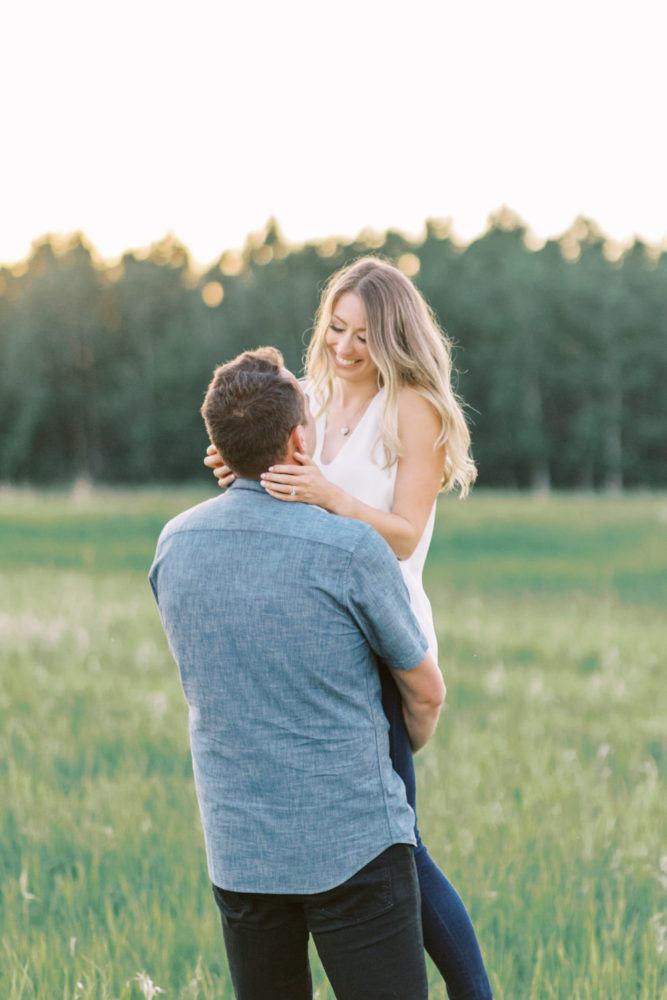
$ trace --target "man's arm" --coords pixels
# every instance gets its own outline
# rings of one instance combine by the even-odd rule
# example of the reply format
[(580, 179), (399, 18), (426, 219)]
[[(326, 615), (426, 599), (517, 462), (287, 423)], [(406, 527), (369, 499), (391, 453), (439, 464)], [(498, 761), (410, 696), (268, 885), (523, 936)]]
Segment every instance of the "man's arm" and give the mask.
[(379, 534), (365, 525), (358, 525), (363, 532), (350, 563), (348, 574), (347, 604), (360, 630), (375, 653), (390, 669), (402, 699), (404, 716), (413, 753), (421, 748), (433, 734), (446, 693), (444, 682), (435, 658), (426, 651), (427, 643), (410, 605), (409, 595), (397, 560), (389, 546)]
[(446, 694), (446, 687), (440, 669), (431, 653), (427, 652), (423, 661), (416, 667), (410, 670), (391, 670), (391, 674), (398, 688), (402, 701), (404, 718), (412, 750), (414, 754), (425, 745), (434, 733)]

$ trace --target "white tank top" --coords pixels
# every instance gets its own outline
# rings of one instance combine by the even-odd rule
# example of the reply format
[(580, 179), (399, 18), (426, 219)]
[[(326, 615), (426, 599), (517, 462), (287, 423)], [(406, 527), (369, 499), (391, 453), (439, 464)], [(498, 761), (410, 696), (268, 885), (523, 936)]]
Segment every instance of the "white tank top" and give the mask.
[[(321, 459), (326, 423), (326, 413), (321, 414), (316, 421), (316, 446), (313, 458), (328, 480), (369, 506), (388, 512), (393, 508), (397, 463), (386, 469), (384, 451), (380, 438), (379, 419), (384, 391), (382, 388), (373, 398), (356, 426), (349, 434), (337, 455), (327, 464)], [(422, 535), (412, 555), (399, 563), (409, 594), (412, 608), (437, 662), (437, 644), (431, 606), (422, 585), (422, 573), (433, 531), (435, 512), (435, 502)], [(306, 381), (302, 386), (309, 397), (313, 414), (317, 414), (318, 406), (312, 395), (310, 384)]]

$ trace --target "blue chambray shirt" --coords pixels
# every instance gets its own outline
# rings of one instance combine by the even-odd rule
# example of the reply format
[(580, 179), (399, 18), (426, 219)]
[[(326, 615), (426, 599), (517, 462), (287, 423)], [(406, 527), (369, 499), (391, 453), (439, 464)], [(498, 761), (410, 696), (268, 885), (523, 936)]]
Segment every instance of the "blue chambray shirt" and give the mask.
[(169, 521), (160, 536), (150, 578), (171, 650), (177, 662), (188, 707), (193, 767), (211, 881), (224, 889), (266, 893), (314, 893), (339, 885), (393, 843), (414, 843), (414, 814), (406, 801), (404, 785), (391, 766), (375, 653), (395, 669), (410, 670), (422, 661), (428, 646), (410, 609), (408, 596), (395, 556), (379, 534), (362, 522), (340, 518), (311, 505), (276, 501), (255, 481), (238, 479), (225, 495), (200, 504)]

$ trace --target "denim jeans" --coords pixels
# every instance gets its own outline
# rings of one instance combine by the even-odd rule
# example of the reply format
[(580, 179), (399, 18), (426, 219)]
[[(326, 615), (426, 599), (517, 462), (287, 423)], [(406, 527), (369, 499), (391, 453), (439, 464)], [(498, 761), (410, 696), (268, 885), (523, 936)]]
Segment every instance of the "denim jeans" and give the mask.
[[(491, 1000), (492, 992), (472, 922), (458, 893), (430, 857), (415, 822), (416, 849), (414, 854), (421, 894), (424, 946), (443, 977), (450, 1000)], [(413, 758), (403, 715), (400, 694), (387, 668), (381, 665), (383, 707), (390, 725), (390, 752), (394, 768), (404, 781), (408, 801), (416, 812), (416, 783)]]
[(276, 895), (232, 892), (213, 886), (213, 893), (220, 911), (224, 938), (236, 1000), (312, 1000), (312, 985), (307, 951), (309, 932), (313, 938), (324, 969), (338, 1000), (426, 1000), (428, 994), (420, 914), (419, 893), (412, 846), (395, 843), (340, 886), (317, 894)]

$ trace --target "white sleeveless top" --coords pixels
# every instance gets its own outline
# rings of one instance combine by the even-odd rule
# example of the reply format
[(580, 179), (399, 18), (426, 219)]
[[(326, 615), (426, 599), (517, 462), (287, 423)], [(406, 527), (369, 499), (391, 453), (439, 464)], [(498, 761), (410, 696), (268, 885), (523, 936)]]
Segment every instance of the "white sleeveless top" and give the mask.
[[(328, 480), (369, 506), (388, 512), (392, 511), (397, 469), (397, 463), (386, 469), (384, 451), (380, 437), (379, 420), (384, 392), (382, 388), (373, 398), (356, 426), (345, 439), (343, 446), (330, 463), (324, 463), (321, 458), (326, 424), (326, 413), (322, 413), (316, 421), (316, 445), (313, 459)], [(429, 648), (437, 661), (437, 643), (431, 606), (422, 585), (422, 573), (433, 531), (435, 512), (435, 501), (422, 535), (412, 555), (399, 563), (410, 597), (412, 609), (429, 644)], [(312, 394), (310, 383), (304, 382), (302, 386), (310, 401), (313, 414), (317, 413), (319, 407)]]

